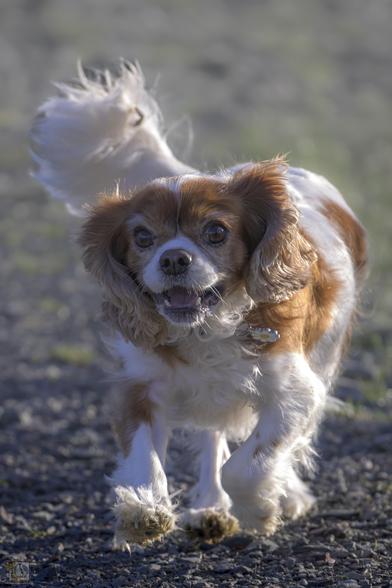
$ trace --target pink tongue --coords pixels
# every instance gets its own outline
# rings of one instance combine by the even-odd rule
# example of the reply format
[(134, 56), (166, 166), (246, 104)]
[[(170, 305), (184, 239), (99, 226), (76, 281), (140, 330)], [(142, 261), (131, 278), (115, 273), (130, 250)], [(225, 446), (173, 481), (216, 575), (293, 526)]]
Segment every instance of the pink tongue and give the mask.
[(167, 292), (171, 306), (176, 307), (184, 307), (193, 306), (197, 304), (199, 297), (197, 293), (192, 291), (188, 291), (184, 288), (180, 287), (174, 287)]

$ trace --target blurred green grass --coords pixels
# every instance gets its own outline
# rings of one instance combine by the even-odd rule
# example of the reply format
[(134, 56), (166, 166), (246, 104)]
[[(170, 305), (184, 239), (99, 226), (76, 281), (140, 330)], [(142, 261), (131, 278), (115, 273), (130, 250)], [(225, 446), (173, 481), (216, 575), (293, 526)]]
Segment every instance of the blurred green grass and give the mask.
[(94, 360), (94, 351), (91, 347), (81, 344), (64, 344), (55, 345), (51, 354), (52, 358), (61, 362), (81, 366), (89, 366)]

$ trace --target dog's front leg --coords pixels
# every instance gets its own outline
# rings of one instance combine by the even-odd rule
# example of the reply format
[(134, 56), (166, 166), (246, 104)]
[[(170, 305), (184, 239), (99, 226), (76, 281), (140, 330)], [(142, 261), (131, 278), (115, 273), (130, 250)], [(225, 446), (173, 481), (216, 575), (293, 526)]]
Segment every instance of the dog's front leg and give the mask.
[(275, 531), (279, 523), (282, 511), (293, 518), (305, 512), (311, 505), (313, 500), (305, 485), (296, 475), (294, 465), (299, 462), (307, 463), (312, 434), (317, 426), (325, 400), (326, 391), (324, 386), (301, 354), (291, 353), (273, 359), (262, 368), (261, 393), (259, 401), (256, 407), (259, 413), (259, 421), (250, 437), (233, 454), (223, 467), (222, 472), (223, 486), (233, 501), (232, 513), (239, 519), (241, 526), (258, 530), (268, 535)]
[(222, 487), (221, 480), (221, 467), (230, 456), (230, 451), (224, 434), (218, 431), (204, 431), (199, 433), (198, 437), (200, 453), (199, 452), (200, 468), (199, 479), (196, 485), (192, 488), (190, 508), (182, 515), (181, 524), (191, 538), (208, 542), (215, 543), (232, 534), (238, 529), (238, 522), (229, 512), (231, 505), (231, 500)]
[(129, 386), (118, 395), (113, 418), (113, 427), (121, 452), (118, 461), (118, 465), (112, 477), (112, 481), (115, 498), (114, 511), (116, 518), (115, 545), (121, 548), (134, 543), (145, 544), (171, 531), (174, 526), (174, 516), (168, 492), (167, 481), (164, 468), (168, 435), (164, 412), (157, 401), (153, 384), (137, 383)]

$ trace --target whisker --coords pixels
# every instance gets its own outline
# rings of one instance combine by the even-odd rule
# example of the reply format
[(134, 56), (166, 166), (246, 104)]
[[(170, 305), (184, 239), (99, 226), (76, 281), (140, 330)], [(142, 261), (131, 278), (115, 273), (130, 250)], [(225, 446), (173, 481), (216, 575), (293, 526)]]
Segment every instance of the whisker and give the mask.
[(224, 299), (218, 289), (213, 286), (210, 287), (210, 288), (212, 291), (217, 297), (221, 302), (227, 306), (228, 304)]

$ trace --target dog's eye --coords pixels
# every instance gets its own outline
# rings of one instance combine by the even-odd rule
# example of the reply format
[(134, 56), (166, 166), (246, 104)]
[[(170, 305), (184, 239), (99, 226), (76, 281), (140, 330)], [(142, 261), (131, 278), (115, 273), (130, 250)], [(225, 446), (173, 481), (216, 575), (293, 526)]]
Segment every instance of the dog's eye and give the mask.
[(227, 228), (222, 224), (218, 222), (211, 222), (205, 227), (204, 232), (204, 237), (210, 244), (215, 245), (222, 244), (226, 240), (228, 232)]
[(152, 233), (147, 229), (143, 227), (137, 227), (134, 231), (134, 235), (135, 243), (141, 248), (146, 248), (150, 247), (153, 243), (154, 239)]

